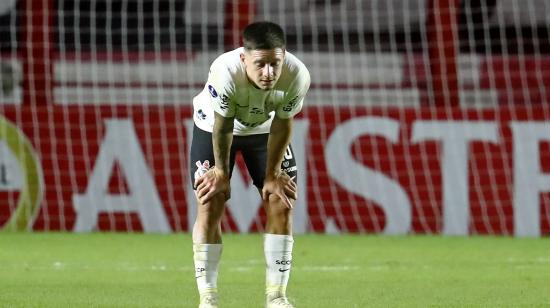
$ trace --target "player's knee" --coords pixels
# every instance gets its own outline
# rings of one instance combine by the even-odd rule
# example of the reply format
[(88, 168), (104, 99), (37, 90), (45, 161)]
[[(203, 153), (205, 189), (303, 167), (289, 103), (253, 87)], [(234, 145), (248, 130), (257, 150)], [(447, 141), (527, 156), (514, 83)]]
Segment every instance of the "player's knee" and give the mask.
[(223, 194), (219, 194), (212, 197), (208, 202), (202, 203), (198, 202), (198, 209), (197, 207), (198, 216), (202, 216), (206, 220), (210, 222), (215, 222), (220, 219), (223, 213), (225, 205), (225, 197)]
[(269, 202), (267, 202), (266, 206), (266, 210), (270, 215), (277, 216), (288, 217), (291, 213), (291, 209), (288, 208), (285, 204), (283, 200), (277, 196), (273, 194), (269, 196)]

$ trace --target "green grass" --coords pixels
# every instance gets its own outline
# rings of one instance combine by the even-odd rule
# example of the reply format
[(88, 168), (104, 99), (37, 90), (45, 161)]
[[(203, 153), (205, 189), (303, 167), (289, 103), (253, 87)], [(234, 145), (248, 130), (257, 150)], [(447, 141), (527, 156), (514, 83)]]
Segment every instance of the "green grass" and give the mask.
[[(288, 292), (292, 301), (300, 307), (550, 307), (550, 239), (519, 239), (499, 237), (447, 237), (425, 236), (389, 237), (379, 236), (333, 236), (307, 235), (295, 237), (294, 265)], [(196, 307), (198, 302), (192, 262), (191, 238), (187, 235), (98, 234), (15, 233), (0, 233), (0, 307)], [(226, 235), (219, 282), (222, 307), (263, 307), (264, 267), (261, 235)]]

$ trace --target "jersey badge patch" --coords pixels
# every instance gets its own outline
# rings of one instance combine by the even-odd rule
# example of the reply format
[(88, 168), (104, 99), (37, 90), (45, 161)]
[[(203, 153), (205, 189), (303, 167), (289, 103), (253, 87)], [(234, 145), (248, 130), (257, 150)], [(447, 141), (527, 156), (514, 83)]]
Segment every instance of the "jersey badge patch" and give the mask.
[(212, 97), (216, 98), (218, 95), (216, 91), (212, 85), (208, 85), (208, 89)]

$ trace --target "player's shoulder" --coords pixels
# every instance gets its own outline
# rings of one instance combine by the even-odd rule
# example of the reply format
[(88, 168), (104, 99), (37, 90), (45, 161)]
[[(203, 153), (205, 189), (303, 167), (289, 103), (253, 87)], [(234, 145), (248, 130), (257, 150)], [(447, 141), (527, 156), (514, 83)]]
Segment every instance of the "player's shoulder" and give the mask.
[(208, 82), (212, 84), (216, 88), (224, 88), (226, 92), (229, 91), (228, 93), (233, 91), (241, 84), (246, 81), (245, 72), (240, 59), (240, 54), (243, 51), (238, 48), (234, 50), (226, 52), (218, 56), (212, 63), (210, 67)]
[(310, 73), (305, 64), (296, 56), (290, 52), (286, 51), (285, 60), (285, 70), (284, 74), (287, 75), (287, 79), (289, 83), (294, 87), (299, 88), (309, 88), (310, 80)]
[(242, 64), (240, 58), (240, 54), (243, 52), (242, 47), (224, 53), (220, 55), (212, 62), (211, 66), (211, 70), (213, 69), (221, 71), (225, 71), (230, 73), (237, 72), (242, 70)]
[(285, 65), (290, 72), (296, 75), (305, 75), (309, 76), (309, 72), (306, 66), (297, 56), (292, 53), (286, 50), (285, 55)]

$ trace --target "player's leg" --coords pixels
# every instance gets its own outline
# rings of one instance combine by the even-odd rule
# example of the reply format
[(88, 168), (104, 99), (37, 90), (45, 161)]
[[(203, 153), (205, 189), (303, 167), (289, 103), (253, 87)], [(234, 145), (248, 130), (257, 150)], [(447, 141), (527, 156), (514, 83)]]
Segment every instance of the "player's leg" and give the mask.
[(270, 195), (269, 201), (264, 203), (267, 216), (267, 221), (266, 232), (264, 235), (264, 253), (266, 261), (266, 295), (267, 307), (292, 307), (288, 301), (286, 291), (289, 279), (292, 262), (292, 253), (294, 241), (292, 234), (292, 211), (285, 206), (282, 200), (274, 195)]
[(200, 297), (200, 307), (208, 308), (213, 307), (217, 307), (217, 285), (218, 267), (223, 247), (221, 239), (221, 233), (220, 222), (223, 211), (225, 200), (223, 196), (215, 196), (207, 204), (201, 204), (197, 199), (197, 217), (193, 229), (193, 246), (195, 270), (195, 276)]
[[(201, 303), (199, 307), (217, 307), (217, 285), (218, 267), (222, 251), (222, 247), (221, 228), (220, 224), (224, 210), (225, 202), (225, 196), (219, 195), (213, 197), (209, 202), (202, 204), (197, 198), (197, 215), (193, 229), (193, 245), (195, 269), (195, 275)], [(212, 145), (212, 137), (210, 133), (203, 131), (195, 126), (193, 132), (193, 139), (191, 147), (190, 164), (189, 168), (192, 183), (214, 165), (214, 157)]]
[[(267, 307), (292, 307), (288, 301), (286, 295), (286, 290), (289, 279), (292, 262), (292, 253), (294, 240), (292, 234), (292, 210), (286, 207), (282, 200), (274, 195), (270, 195), (268, 202), (264, 204), (267, 217), (266, 232), (264, 240), (264, 251), (267, 265), (266, 272), (266, 285)], [(289, 145), (280, 168), (289, 175), (297, 184), (297, 170), (295, 158), (290, 145)], [(292, 200), (293, 204), (296, 200)]]
[[(266, 260), (266, 298), (268, 307), (293, 307), (288, 301), (286, 295), (286, 290), (290, 275), (292, 260), (293, 241), (292, 230), (292, 210), (287, 208), (284, 204), (282, 200), (274, 195), (271, 195), (268, 201), (264, 203), (267, 219), (267, 223), (264, 238), (264, 253)], [(264, 140), (257, 140), (255, 146), (249, 145), (246, 150), (243, 150), (243, 156), (254, 183), (261, 191), (265, 177), (265, 173), (267, 153), (267, 135)], [(291, 147), (289, 146), (281, 165), (281, 169), (297, 182), (296, 176), (297, 172), (296, 162)], [(260, 135), (256, 137), (260, 139)]]

